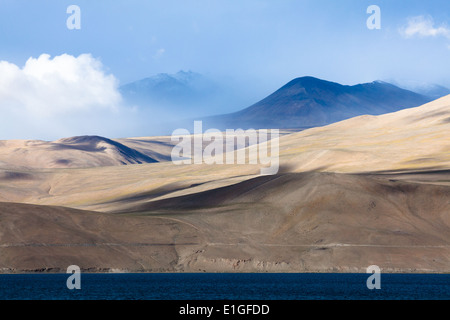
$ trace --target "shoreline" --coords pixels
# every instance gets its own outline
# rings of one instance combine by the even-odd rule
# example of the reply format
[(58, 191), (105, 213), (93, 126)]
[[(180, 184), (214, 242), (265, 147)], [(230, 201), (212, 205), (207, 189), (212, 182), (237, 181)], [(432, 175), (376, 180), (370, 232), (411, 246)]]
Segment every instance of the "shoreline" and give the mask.
[[(141, 271), (136, 270), (128, 271), (110, 271), (106, 270), (92, 271), (88, 271), (81, 269), (81, 274), (124, 274), (122, 275), (131, 274), (202, 274), (371, 274), (366, 272), (345, 271), (341, 272), (332, 272), (332, 270), (316, 271), (304, 271), (276, 272), (271, 271), (249, 272), (241, 271), (243, 272), (229, 272), (209, 271), (199, 272), (169, 271), (163, 272)], [(450, 275), (450, 271), (410, 270), (398, 270), (394, 271), (390, 270), (386, 271), (382, 269), (381, 274), (389, 274), (393, 275), (397, 274), (410, 275)], [(60, 269), (56, 270), (42, 271), (25, 270), (10, 272), (6, 272), (0, 271), (0, 275), (41, 275), (62, 274), (60, 275), (70, 274)]]

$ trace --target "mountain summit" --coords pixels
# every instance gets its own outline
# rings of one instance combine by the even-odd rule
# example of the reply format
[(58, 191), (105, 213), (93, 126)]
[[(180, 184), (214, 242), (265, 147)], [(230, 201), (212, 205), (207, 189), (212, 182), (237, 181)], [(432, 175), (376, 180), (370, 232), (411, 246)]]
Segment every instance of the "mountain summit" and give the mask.
[(433, 100), (425, 96), (406, 90), (385, 82), (379, 81), (351, 86), (331, 82), (311, 77), (302, 77), (294, 79), (266, 98), (247, 108), (235, 113), (210, 117), (206, 121), (207, 125), (222, 128), (306, 128), (326, 125), (353, 117), (366, 114), (371, 115), (379, 115), (421, 105)]

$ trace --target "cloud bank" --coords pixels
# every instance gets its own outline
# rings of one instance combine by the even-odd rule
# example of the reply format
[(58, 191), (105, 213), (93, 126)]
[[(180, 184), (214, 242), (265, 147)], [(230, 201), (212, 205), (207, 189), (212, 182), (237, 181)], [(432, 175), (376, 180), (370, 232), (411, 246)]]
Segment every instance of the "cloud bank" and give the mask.
[(399, 30), (401, 35), (407, 38), (411, 38), (416, 36), (421, 37), (437, 37), (442, 36), (450, 39), (450, 29), (446, 25), (436, 26), (434, 21), (431, 16), (417, 16), (408, 19), (407, 25), (403, 27)]
[(100, 61), (89, 54), (83, 54), (77, 57), (65, 54), (51, 58), (48, 54), (43, 54), (37, 58), (29, 58), (22, 68), (12, 63), (0, 60), (0, 139), (15, 139), (19, 138), (34, 139), (55, 139), (66, 136), (92, 134), (119, 136), (128, 133), (127, 129), (132, 128), (133, 117), (137, 117), (136, 110), (125, 106), (118, 90), (118, 81), (114, 76), (106, 73)]
[(23, 69), (6, 61), (0, 61), (0, 108), (4, 111), (5, 109), (30, 113), (34, 116), (41, 117), (96, 109), (113, 110), (121, 103), (121, 97), (117, 90), (118, 81), (111, 75), (107, 75), (103, 72), (101, 63), (88, 54), (83, 54), (77, 57), (65, 54), (52, 58), (48, 54), (43, 54), (38, 58), (29, 58)]

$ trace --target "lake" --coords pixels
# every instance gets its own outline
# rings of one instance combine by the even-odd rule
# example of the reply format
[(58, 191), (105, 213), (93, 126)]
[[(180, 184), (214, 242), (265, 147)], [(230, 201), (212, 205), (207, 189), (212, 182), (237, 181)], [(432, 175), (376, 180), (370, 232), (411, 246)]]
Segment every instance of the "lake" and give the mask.
[(366, 285), (366, 281), (370, 274), (220, 274), (213, 273), (195, 274), (178, 273), (174, 274), (164, 274), (81, 274), (81, 290), (70, 290), (65, 286), (69, 274), (30, 274), (0, 275), (0, 299), (5, 300), (103, 300), (374, 300), (398, 299), (407, 300), (450, 300), (450, 274), (381, 274), (381, 290), (369, 290)]

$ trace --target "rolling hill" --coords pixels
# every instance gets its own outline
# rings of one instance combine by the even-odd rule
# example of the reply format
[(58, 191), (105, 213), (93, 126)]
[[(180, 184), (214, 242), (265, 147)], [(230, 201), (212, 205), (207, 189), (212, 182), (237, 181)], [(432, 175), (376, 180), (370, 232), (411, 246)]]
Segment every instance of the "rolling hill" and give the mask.
[(151, 202), (120, 215), (46, 206), (0, 203), (0, 251), (1, 255), (0, 272), (63, 272), (68, 265), (77, 264), (86, 272), (206, 272), (364, 272), (367, 266), (377, 264), (385, 272), (449, 272), (450, 258), (450, 186), (442, 186), (394, 181), (382, 176), (372, 177), (357, 175), (326, 173), (287, 173), (273, 176), (259, 177), (229, 186), (185, 196)]
[[(263, 272), (364, 272), (368, 265), (376, 264), (385, 272), (450, 272), (450, 95), (421, 106), (378, 116), (360, 116), (326, 126), (280, 136), (280, 173), (272, 176), (259, 176), (261, 165), (175, 165), (169, 161), (156, 163), (78, 168), (29, 168), (0, 170), (0, 254), (2, 258), (0, 271), (7, 272), (63, 270), (67, 265), (77, 263), (86, 271), (106, 271)], [(81, 137), (57, 142), (87, 149), (95, 155), (99, 145)], [(150, 138), (120, 140), (144, 151)], [(74, 150), (66, 147), (61, 152)], [(48, 153), (47, 157), (61, 155)]]
[(38, 168), (76, 168), (106, 166), (151, 163), (158, 162), (154, 158), (113, 140), (98, 136), (79, 136), (77, 137), (65, 138), (51, 142), (36, 140), (10, 140), (0, 141), (0, 167), (10, 168), (15, 167)]

